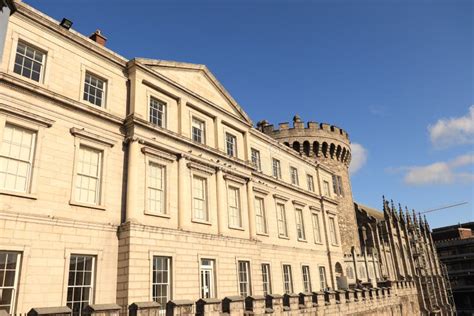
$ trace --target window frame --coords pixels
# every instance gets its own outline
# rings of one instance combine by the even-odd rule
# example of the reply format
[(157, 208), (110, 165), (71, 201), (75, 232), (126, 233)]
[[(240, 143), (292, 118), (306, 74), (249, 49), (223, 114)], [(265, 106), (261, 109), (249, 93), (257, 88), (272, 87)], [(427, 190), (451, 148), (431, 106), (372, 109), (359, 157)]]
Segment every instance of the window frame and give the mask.
[(314, 178), (313, 175), (307, 173), (306, 175), (307, 177), (307, 185), (308, 191), (313, 192), (315, 192)]
[[(256, 230), (256, 234), (268, 236), (268, 231), (267, 218), (265, 206), (265, 199), (263, 196), (255, 195), (254, 198), (255, 221)], [(262, 203), (258, 203), (260, 205), (261, 211), (261, 215), (259, 215), (258, 216), (256, 204), (257, 205), (257, 201), (259, 201)], [(261, 224), (263, 225), (263, 229), (262, 231), (259, 227), (259, 221), (257, 220), (260, 216), (261, 220)]]
[[(312, 221), (313, 234), (314, 242), (317, 244), (322, 244), (323, 242), (321, 229), (321, 225), (320, 212), (316, 211), (312, 211), (311, 213)], [(316, 232), (316, 228), (317, 226), (317, 234), (314, 232)], [(315, 218), (316, 220), (316, 226), (315, 224)]]
[[(303, 208), (301, 207), (295, 207), (295, 220), (297, 236), (297, 240), (300, 241), (306, 241), (306, 234), (304, 224), (304, 217)], [(301, 237), (300, 235), (301, 232)]]
[[(45, 80), (46, 67), (48, 58), (48, 49), (43, 48), (36, 44), (31, 42), (29, 39), (27, 40), (22, 37), (16, 40), (16, 44), (12, 50), (12, 63), (11, 70), (15, 75), (32, 82), (39, 84), (43, 84)], [(31, 72), (29, 77), (15, 71), (16, 62), (16, 58), (18, 53), (18, 49), (20, 44), (24, 45), (25, 49), (29, 48), (39, 52), (43, 54), (42, 60), (40, 64), (41, 65), (38, 80), (31, 78), (31, 74), (33, 69), (31, 66), (30, 72)], [(35, 62), (34, 58), (32, 59), (25, 54), (21, 54), (23, 58), (27, 58)], [(21, 69), (23, 69), (24, 62)]]
[[(156, 252), (150, 252), (150, 301), (155, 301), (154, 295), (154, 286), (160, 284), (167, 284), (168, 288), (167, 293), (168, 298), (166, 302), (173, 299), (174, 285), (174, 281), (175, 277), (174, 272), (175, 257), (166, 253)], [(168, 262), (168, 274), (167, 272), (168, 278), (167, 283), (153, 283), (153, 274), (155, 273), (154, 266), (155, 258), (165, 258)], [(160, 316), (165, 311), (166, 304), (162, 304), (160, 307)]]
[[(145, 214), (163, 217), (169, 217), (168, 198), (168, 185), (169, 183), (168, 178), (168, 174), (169, 174), (167, 165), (152, 158), (146, 158), (146, 165), (145, 196)], [(153, 165), (161, 169), (162, 174), (161, 178), (162, 184), (162, 190), (162, 212), (157, 212), (151, 209), (150, 204), (150, 188), (159, 191), (161, 190), (156, 188), (151, 188), (151, 182), (150, 175), (151, 171), (150, 167)]]
[[(303, 288), (304, 292), (312, 292), (312, 285), (311, 278), (310, 265), (308, 264), (302, 264), (301, 267), (302, 274)], [(306, 277), (305, 279), (305, 272), (307, 272)]]
[(291, 184), (297, 186), (299, 186), (299, 180), (298, 169), (296, 167), (290, 166), (290, 174)]
[[(327, 277), (326, 267), (323, 265), (318, 265), (318, 269), (319, 281), (320, 291), (324, 291), (328, 288)], [(324, 288), (323, 286), (324, 284)], [(324, 273), (321, 273), (322, 272)]]
[[(92, 262), (91, 279), (89, 287), (90, 292), (89, 295), (89, 299), (87, 303), (90, 304), (95, 302), (96, 291), (97, 269), (97, 255), (85, 254), (80, 251), (78, 252), (74, 252), (69, 254), (68, 258), (67, 273), (68, 276), (66, 282), (67, 287), (66, 288), (66, 298), (65, 296), (66, 303), (66, 307), (69, 301), (68, 298), (69, 287), (70, 289), (69, 280), (71, 269), (70, 271), (71, 260), (73, 256), (81, 257), (85, 257), (92, 258)], [(81, 309), (78, 315), (83, 315), (83, 309)], [(76, 283), (72, 287), (77, 288), (78, 287)], [(74, 304), (74, 294), (73, 297), (73, 301), (70, 303)], [(76, 315), (73, 311), (72, 315)], [(79, 270), (75, 270), (76, 272)], [(84, 307), (88, 305), (84, 305)], [(71, 309), (72, 311), (72, 306)]]
[[(74, 177), (73, 188), (74, 201), (81, 204), (85, 205), (98, 206), (103, 205), (102, 195), (103, 191), (103, 169), (104, 153), (103, 149), (98, 148), (87, 144), (81, 143), (78, 148), (77, 153), (78, 153), (77, 160), (75, 163), (76, 165)], [(77, 195), (77, 184), (79, 176), (94, 178), (94, 176), (97, 181), (96, 192), (96, 200), (92, 203), (85, 201), (79, 199)], [(81, 154), (81, 150), (88, 150), (93, 151), (98, 153), (98, 158), (99, 160), (98, 165), (97, 176), (87, 175), (86, 174), (82, 175), (79, 171), (79, 158)]]
[[(147, 122), (149, 122), (153, 126), (165, 129), (168, 127), (168, 103), (161, 98), (158, 97), (153, 94), (149, 94), (148, 96), (147, 111)], [(157, 123), (153, 122), (153, 118), (159, 119), (157, 118), (159, 117), (152, 117), (152, 102), (156, 102), (158, 104), (162, 106), (163, 110), (161, 111), (162, 115), (161, 121), (162, 121), (161, 125)], [(157, 112), (161, 112), (157, 109), (156, 110)]]
[[(292, 269), (291, 264), (287, 263), (282, 263), (282, 273), (283, 289), (283, 293), (285, 294), (289, 294), (294, 293), (293, 277), (292, 273)], [(285, 272), (285, 268), (289, 268), (289, 270)], [(289, 276), (289, 278), (288, 279), (284, 276)], [(288, 283), (288, 291), (286, 288)]]
[(327, 197), (331, 197), (331, 194), (330, 185), (329, 181), (325, 180), (323, 180), (323, 191), (324, 189), (323, 195)]
[[(81, 98), (82, 102), (90, 106), (92, 106), (96, 108), (106, 109), (107, 107), (108, 96), (109, 84), (109, 79), (108, 79), (104, 76), (99, 74), (95, 71), (90, 70), (86, 68), (84, 71), (84, 74), (82, 80)], [(86, 84), (86, 80), (88, 75), (91, 77), (96, 79), (102, 81), (103, 85), (102, 94), (101, 105), (98, 105), (92, 102), (88, 99), (84, 99), (84, 95), (86, 92), (85, 86)], [(95, 87), (93, 87), (97, 89), (99, 88)], [(96, 99), (97, 99), (95, 95), (94, 97)]]
[[(262, 279), (262, 283), (263, 295), (265, 296), (273, 293), (272, 288), (272, 283), (271, 268), (271, 264), (267, 262), (262, 262), (261, 265)], [(268, 280), (265, 280), (265, 274), (267, 273), (266, 279)]]
[[(276, 158), (272, 158), (272, 176), (276, 178), (277, 179), (282, 179), (281, 166), (281, 162), (280, 160)], [(276, 175), (275, 173), (276, 171)]]
[(260, 151), (254, 148), (251, 148), (251, 159), (252, 163), (255, 167), (257, 170), (257, 171), (261, 172), (262, 171), (261, 164), (261, 158)]
[[(227, 212), (228, 224), (228, 228), (233, 229), (237, 229), (241, 230), (243, 229), (243, 225), (242, 206), (243, 206), (242, 199), (242, 189), (241, 185), (238, 185), (234, 183), (227, 183)], [(235, 224), (231, 222), (231, 208), (232, 208), (236, 209), (238, 213), (239, 226), (233, 225)], [(237, 205), (237, 207), (231, 207), (229, 198), (230, 196), (230, 192), (234, 189), (237, 193), (236, 199)]]
[[(227, 156), (232, 157), (236, 157), (238, 156), (237, 141), (237, 136), (234, 134), (230, 132), (226, 131), (224, 141), (225, 139), (225, 152)], [(229, 144), (232, 144), (232, 153), (229, 152)], [(228, 142), (229, 139), (233, 139), (233, 141), (232, 143)]]
[(339, 246), (338, 230), (337, 225), (338, 227), (338, 224), (336, 216), (332, 214), (328, 214), (329, 234), (331, 236), (329, 236), (331, 243), (332, 246)]
[[(237, 278), (237, 287), (239, 295), (244, 297), (251, 296), (253, 292), (252, 287), (251, 265), (251, 261), (247, 259), (243, 258), (236, 258)], [(242, 263), (246, 264), (246, 269), (247, 279), (246, 283), (248, 292), (247, 295), (242, 295), (241, 286), (244, 282), (241, 281), (241, 276), (240, 263)]]
[[(280, 201), (276, 201), (277, 220), (278, 236), (280, 238), (289, 239), (288, 232), (288, 227), (286, 215), (286, 206), (284, 202)], [(281, 222), (285, 229), (284, 234), (283, 234), (280, 229), (280, 224)], [(278, 208), (282, 205), (282, 209)], [(283, 214), (279, 211), (283, 210)], [(280, 216), (282, 217), (280, 220)]]
[[(191, 172), (191, 185), (192, 207), (192, 215), (191, 213), (192, 222), (203, 223), (210, 223), (209, 197), (209, 184), (208, 177), (198, 172)], [(195, 179), (198, 179), (203, 182), (204, 187), (203, 188), (204, 193), (203, 204), (204, 208), (205, 219), (198, 218), (196, 217), (195, 202), (196, 199), (195, 194)]]
[[(207, 143), (206, 138), (206, 121), (199, 117), (193, 114), (191, 116), (191, 132), (190, 130), (191, 135), (191, 139), (195, 142), (206, 145), (205, 144)], [(194, 137), (194, 122), (199, 122), (202, 126), (201, 133), (200, 138), (201, 136), (201, 141), (196, 140)]]
[[(0, 289), (11, 289), (12, 293), (10, 303), (9, 305), (10, 307), (7, 313), (12, 314), (16, 311), (17, 299), (19, 296), (19, 289), (20, 279), (22, 272), (22, 262), (25, 255), (22, 251), (12, 250), (1, 247), (0, 253), (4, 253), (7, 255), (11, 255), (11, 254), (16, 255), (16, 263), (14, 269), (14, 274), (13, 285), (7, 286), (4, 284), (5, 280), (0, 280)], [(5, 264), (5, 269), (2, 270), (5, 276), (7, 271), (7, 266)], [(7, 261), (7, 256), (5, 258)], [(10, 271), (12, 269), (8, 269)]]
[(202, 280), (203, 265), (202, 261), (204, 260), (208, 260), (212, 262), (211, 277), (211, 285), (210, 290), (211, 288), (211, 295), (207, 298), (217, 298), (217, 288), (218, 290), (217, 283), (217, 261), (214, 257), (204, 256), (199, 256), (199, 276), (200, 294), (200, 298), (206, 298), (202, 296), (203, 292), (203, 285)]

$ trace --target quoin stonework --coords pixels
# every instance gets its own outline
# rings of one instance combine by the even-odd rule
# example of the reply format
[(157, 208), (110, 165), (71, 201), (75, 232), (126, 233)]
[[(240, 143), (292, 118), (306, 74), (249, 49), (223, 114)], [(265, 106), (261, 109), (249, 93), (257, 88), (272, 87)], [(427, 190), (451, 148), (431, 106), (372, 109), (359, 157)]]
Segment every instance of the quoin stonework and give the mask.
[(291, 123), (281, 123), (277, 129), (264, 120), (255, 124), (207, 68), (201, 65), (142, 58), (127, 59), (106, 48), (107, 36), (97, 29), (89, 38), (71, 29), (69, 20), (57, 21), (19, 1), (0, 0), (0, 310), (12, 314), (191, 315), (415, 315), (452, 315), (454, 311), (443, 268), (438, 259), (427, 222), (384, 200), (381, 212), (353, 202), (348, 166), (352, 157), (348, 132), (329, 124), (303, 121), (296, 115)]

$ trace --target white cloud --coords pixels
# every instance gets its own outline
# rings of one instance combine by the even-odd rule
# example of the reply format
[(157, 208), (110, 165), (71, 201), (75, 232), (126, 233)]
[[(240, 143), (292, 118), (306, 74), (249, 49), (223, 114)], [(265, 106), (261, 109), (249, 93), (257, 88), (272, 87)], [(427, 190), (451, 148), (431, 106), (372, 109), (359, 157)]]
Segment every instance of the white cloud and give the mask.
[(474, 105), (471, 105), (467, 114), (463, 116), (455, 118), (446, 118), (438, 120), (434, 125), (429, 125), (428, 129), (431, 141), (435, 147), (448, 147), (452, 145), (467, 144), (474, 143)]
[(353, 174), (355, 173), (364, 166), (367, 160), (368, 154), (367, 150), (361, 145), (357, 143), (352, 143), (351, 146), (351, 153), (352, 157), (349, 169), (350, 173)]
[(473, 165), (474, 163), (474, 153), (468, 153), (470, 154), (461, 155), (450, 161), (444, 162), (436, 162), (432, 164), (424, 166), (415, 166), (402, 168), (402, 170), (407, 170), (404, 179), (405, 183), (412, 185), (445, 184), (464, 182), (470, 182), (474, 181), (474, 173), (471, 171), (460, 171), (456, 169), (466, 166)]

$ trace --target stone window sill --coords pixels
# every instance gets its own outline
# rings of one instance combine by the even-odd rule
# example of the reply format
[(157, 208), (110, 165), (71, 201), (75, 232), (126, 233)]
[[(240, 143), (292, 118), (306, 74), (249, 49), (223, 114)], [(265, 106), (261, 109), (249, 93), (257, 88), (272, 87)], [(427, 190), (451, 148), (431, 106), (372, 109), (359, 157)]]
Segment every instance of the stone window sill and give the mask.
[(22, 198), (36, 200), (37, 198), (38, 197), (34, 194), (22, 192), (9, 191), (5, 190), (0, 190), (0, 195), (7, 195)]
[(246, 230), (242, 227), (230, 226), (227, 228), (234, 230), (244, 231)]
[(91, 204), (75, 201), (71, 201), (68, 203), (72, 206), (77, 206), (79, 207), (90, 208), (105, 211), (106, 209), (107, 208), (103, 205), (97, 205)]
[(145, 210), (144, 214), (147, 215), (157, 217), (165, 218), (169, 219), (172, 217), (168, 214), (164, 213), (160, 214), (161, 213), (155, 213)]
[(211, 226), (212, 224), (211, 222), (203, 220), (196, 219), (192, 219), (191, 222), (195, 223), (200, 224)]

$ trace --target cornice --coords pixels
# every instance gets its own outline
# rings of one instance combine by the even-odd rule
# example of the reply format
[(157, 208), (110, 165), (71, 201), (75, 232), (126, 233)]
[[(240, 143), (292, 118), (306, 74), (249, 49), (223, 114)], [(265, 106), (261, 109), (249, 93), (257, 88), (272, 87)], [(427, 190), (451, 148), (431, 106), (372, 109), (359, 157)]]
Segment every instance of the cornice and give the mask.
[(0, 111), (19, 118), (24, 119), (35, 122), (35, 123), (49, 128), (50, 127), (55, 123), (55, 121), (51, 119), (42, 116), (29, 112), (13, 107), (3, 103), (0, 103)]
[(84, 128), (80, 128), (72, 127), (71, 129), (70, 127), (70, 132), (73, 136), (85, 139), (87, 139), (95, 141), (101, 143), (110, 147), (112, 147), (115, 145), (116, 141), (112, 139), (97, 134), (86, 130)]
[(76, 111), (81, 111), (90, 115), (98, 117), (102, 119), (107, 120), (116, 124), (121, 125), (123, 124), (123, 119), (117, 116), (102, 110), (94, 108), (91, 106), (87, 106), (79, 102), (51, 91), (39, 85), (34, 84), (3, 72), (0, 72), (0, 85), (4, 85), (13, 90), (15, 90), (21, 93), (26, 93), (36, 97), (40, 97), (57, 103), (60, 106), (75, 110)]

